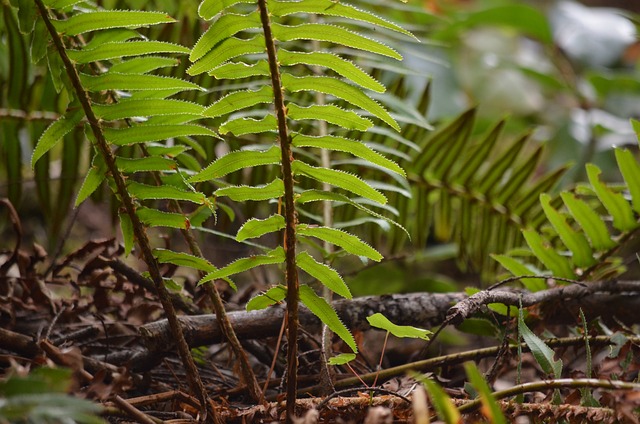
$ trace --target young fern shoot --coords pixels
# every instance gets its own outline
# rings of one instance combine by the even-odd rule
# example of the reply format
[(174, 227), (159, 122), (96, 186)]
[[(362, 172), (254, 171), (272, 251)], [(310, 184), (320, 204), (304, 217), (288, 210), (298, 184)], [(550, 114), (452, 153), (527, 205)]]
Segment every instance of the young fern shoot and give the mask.
[[(305, 208), (315, 202), (343, 202), (375, 216), (381, 216), (361, 203), (384, 205), (387, 200), (383, 193), (355, 175), (339, 169), (309, 164), (301, 159), (314, 156), (314, 149), (326, 149), (355, 156), (370, 163), (404, 176), (402, 168), (361, 142), (340, 136), (340, 130), (364, 132), (375, 124), (362, 111), (397, 130), (399, 126), (386, 109), (366, 94), (363, 89), (384, 92), (384, 87), (353, 62), (330, 51), (307, 51), (311, 41), (375, 53), (399, 60), (401, 56), (389, 47), (349, 29), (329, 23), (307, 23), (304, 16), (312, 14), (350, 19), (410, 35), (407, 31), (375, 15), (349, 5), (328, 0), (279, 1), (269, 0), (204, 0), (199, 7), (200, 17), (213, 22), (191, 51), (190, 59), (194, 62), (188, 70), (191, 75), (206, 73), (218, 79), (249, 79), (247, 90), (233, 91), (209, 106), (202, 115), (213, 118), (228, 117), (217, 126), (219, 133), (249, 138), (255, 143), (252, 149), (232, 152), (218, 159), (190, 179), (191, 183), (208, 181), (221, 186), (213, 194), (218, 197), (226, 196), (235, 201), (273, 201), (284, 206), (284, 214), (276, 213), (263, 219), (253, 218), (244, 223), (237, 235), (238, 241), (284, 230), (283, 245), (263, 254), (240, 259), (207, 275), (201, 282), (228, 277), (257, 266), (284, 263), (286, 287), (279, 286), (253, 300), (248, 307), (264, 307), (286, 298), (288, 351), (287, 386), (287, 421), (292, 420), (295, 403), (297, 370), (298, 304), (299, 300), (314, 313), (356, 353), (357, 347), (353, 338), (328, 302), (307, 285), (299, 283), (298, 268), (342, 297), (351, 298), (349, 289), (337, 271), (316, 259), (307, 251), (296, 252), (298, 240), (315, 238), (352, 254), (375, 261), (383, 259), (381, 254), (354, 235), (335, 228), (299, 223), (296, 208)], [(232, 186), (221, 184), (216, 179), (244, 168), (280, 164), (280, 176), (262, 186)], [(306, 121), (323, 121), (332, 126), (332, 135), (313, 136), (304, 133)], [(307, 92), (323, 93), (334, 101), (326, 104), (310, 104)], [(348, 194), (313, 188), (316, 183), (327, 184)], [(313, 69), (323, 68), (323, 75), (315, 75)], [(276, 134), (276, 143), (269, 134)], [(305, 155), (294, 154), (304, 150)]]

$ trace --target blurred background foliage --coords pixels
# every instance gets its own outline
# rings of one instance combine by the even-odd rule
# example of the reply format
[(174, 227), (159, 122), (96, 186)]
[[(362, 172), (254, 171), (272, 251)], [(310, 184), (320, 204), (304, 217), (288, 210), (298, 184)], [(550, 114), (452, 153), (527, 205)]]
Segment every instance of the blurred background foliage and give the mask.
[[(403, 129), (400, 138), (380, 129), (366, 142), (411, 168), (428, 146), (436, 144), (438, 132), (450, 136), (451, 123), (462, 122), (458, 129), (460, 158), (474, 151), (502, 119), (501, 130), (479, 174), (487, 175), (496, 161), (527, 133), (532, 135), (520, 146), (520, 158), (504, 169), (491, 189), (505, 188), (505, 182), (534, 154), (538, 155), (522, 184), (530, 187), (551, 174), (546, 190), (564, 188), (585, 180), (584, 163), (594, 162), (603, 169), (606, 181), (620, 181), (611, 146), (638, 146), (628, 118), (640, 117), (640, 88), (636, 6), (623, 1), (614, 10), (612, 2), (481, 0), (411, 0), (407, 3), (375, 0), (360, 4), (414, 32), (418, 40), (411, 40), (369, 27), (370, 34), (400, 51), (404, 57), (402, 64), (362, 54), (356, 59), (359, 65), (375, 74), (390, 90), (381, 100), (398, 116)], [(38, 242), (50, 252), (69, 251), (91, 238), (116, 235), (116, 207), (108, 190), (98, 190), (91, 201), (74, 210), (72, 204), (91, 159), (91, 151), (81, 128), (71, 133), (31, 171), (30, 154), (42, 131), (66, 108), (69, 100), (63, 91), (57, 92), (62, 67), (50, 56), (34, 64), (29, 57), (44, 58), (46, 52), (32, 52), (32, 40), (20, 33), (21, 19), (7, 0), (3, 0), (0, 36), (0, 197), (9, 197), (22, 219), (26, 242)], [(430, 190), (419, 205), (419, 194), (407, 200), (415, 183), (435, 175), (443, 181), (454, 180), (465, 164), (460, 160), (439, 171), (438, 165), (447, 164), (445, 155), (436, 162), (427, 157), (414, 179), (378, 181), (392, 192), (390, 208), (380, 212), (403, 223), (412, 235), (412, 243), (396, 228), (336, 211), (338, 225), (356, 227), (394, 260), (360, 272), (361, 264), (344, 262), (340, 268), (351, 275), (353, 294), (412, 291), (444, 291), (457, 289), (454, 280), (476, 281), (481, 270), (486, 280), (495, 276), (496, 264), (490, 265), (489, 253), (498, 253), (480, 238), (480, 247), (468, 247), (464, 230), (452, 230), (443, 199), (440, 192)], [(148, 30), (146, 36), (192, 47), (206, 28), (196, 17), (197, 2), (130, 0), (107, 0), (98, 3), (106, 8), (162, 10), (179, 20), (178, 24)], [(185, 140), (192, 148), (179, 159), (187, 169), (191, 160), (207, 163), (221, 153), (241, 147), (237, 139), (218, 144), (197, 140)], [(209, 75), (195, 77), (193, 81), (210, 89), (205, 93), (183, 94), (183, 98), (205, 104), (225, 94), (229, 87), (221, 86)], [(503, 251), (522, 244), (518, 225), (506, 223)], [(2, 210), (0, 250), (12, 246), (11, 224)], [(233, 214), (221, 214), (213, 228), (223, 233), (233, 231)], [(233, 257), (235, 246), (215, 238), (210, 251)], [(185, 76), (186, 58), (161, 74)], [(534, 222), (542, 213), (538, 205), (521, 214), (525, 222)], [(247, 175), (238, 175), (237, 179), (265, 180), (262, 169)], [(521, 202), (535, 190), (517, 187)], [(347, 163), (334, 159), (336, 165), (353, 167), (362, 175), (357, 162)], [(260, 213), (248, 207), (233, 213), (253, 216)], [(486, 232), (498, 221), (483, 220)], [(452, 261), (461, 251), (467, 251), (459, 261)], [(304, 218), (314, 220), (312, 210)], [(445, 143), (438, 152), (451, 148)], [(564, 172), (566, 163), (574, 165)]]

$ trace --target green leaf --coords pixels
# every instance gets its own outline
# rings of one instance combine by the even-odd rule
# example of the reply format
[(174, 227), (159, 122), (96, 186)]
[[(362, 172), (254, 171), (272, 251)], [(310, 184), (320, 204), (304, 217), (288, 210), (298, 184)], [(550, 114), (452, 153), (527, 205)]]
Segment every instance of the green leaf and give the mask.
[[(356, 64), (332, 53), (322, 52), (297, 52), (280, 49), (278, 51), (278, 60), (282, 66), (291, 66), (301, 64), (326, 67), (334, 71), (345, 78), (367, 89), (381, 93), (385, 91), (384, 85), (358, 67)], [(268, 67), (264, 66), (267, 73), (263, 75), (268, 75)], [(265, 66), (268, 63), (264, 62)]]
[(355, 20), (371, 24), (404, 34), (410, 37), (415, 38), (410, 32), (395, 24), (366, 11), (361, 10), (351, 5), (330, 0), (303, 0), (299, 1), (274, 2), (270, 4), (269, 11), (275, 16), (287, 16), (291, 14), (300, 13), (316, 14), (341, 17)]
[(203, 113), (204, 116), (209, 117), (216, 117), (224, 115), (252, 106), (263, 103), (273, 103), (273, 91), (271, 86), (266, 85), (257, 90), (236, 91), (220, 99), (207, 108)]
[(631, 195), (633, 209), (636, 213), (640, 213), (640, 168), (632, 152), (626, 149), (615, 148), (614, 152), (621, 172)]
[(631, 207), (621, 194), (613, 192), (611, 189), (601, 182), (599, 176), (601, 172), (599, 168), (592, 164), (587, 164), (586, 167), (589, 180), (595, 191), (597, 196), (612, 217), (613, 219), (613, 226), (620, 231), (629, 231), (635, 229), (638, 225), (634, 218), (633, 211)]
[(240, 3), (254, 3), (256, 0), (203, 0), (200, 5), (198, 9), (199, 16), (205, 20), (209, 20), (222, 11), (227, 8)]
[(551, 196), (545, 193), (540, 195), (540, 200), (545, 214), (556, 231), (564, 244), (573, 254), (573, 261), (576, 266), (583, 267), (588, 267), (594, 264), (593, 252), (585, 236), (581, 233), (576, 232), (566, 221), (566, 217), (553, 208), (551, 204)]
[(295, 120), (322, 120), (349, 130), (365, 131), (374, 125), (370, 120), (359, 116), (356, 112), (345, 110), (333, 105), (312, 105), (308, 107), (301, 107), (290, 102), (287, 106), (289, 118)]
[(341, 137), (327, 135), (318, 137), (307, 136), (295, 132), (292, 136), (292, 145), (298, 147), (310, 147), (321, 148), (336, 151), (346, 152), (401, 175), (404, 176), (406, 175), (404, 171), (399, 165), (373, 150), (361, 142)]
[(315, 237), (340, 247), (346, 251), (352, 254), (366, 257), (377, 262), (379, 262), (383, 257), (380, 253), (354, 235), (338, 229), (326, 227), (313, 227), (303, 224), (299, 224), (296, 230), (298, 235), (303, 236)]
[(124, 74), (108, 72), (108, 73), (96, 76), (92, 76), (84, 74), (80, 74), (80, 78), (82, 83), (85, 88), (91, 91), (118, 90), (158, 90), (173, 89), (182, 91), (187, 90), (202, 90), (202, 88), (193, 83), (176, 78), (152, 75)]
[(572, 193), (562, 191), (561, 196), (567, 208), (573, 217), (578, 223), (589, 239), (593, 248), (600, 252), (614, 247), (616, 244), (611, 238), (606, 225), (598, 214), (585, 202), (575, 197)]
[(68, 36), (73, 36), (92, 31), (113, 28), (134, 28), (145, 27), (151, 25), (176, 22), (177, 21), (165, 13), (159, 12), (155, 12), (124, 10), (100, 10), (76, 14), (65, 20), (52, 21), (57, 31)]
[(82, 110), (76, 110), (61, 117), (50, 125), (44, 132), (38, 141), (31, 158), (31, 167), (34, 168), (35, 164), (41, 157), (58, 144), (58, 143), (63, 137), (74, 129), (80, 122), (84, 118), (84, 114)]
[(338, 366), (347, 364), (355, 359), (357, 355), (354, 353), (342, 353), (340, 354), (329, 358), (328, 363), (330, 365)]
[(264, 309), (268, 307), (284, 300), (286, 296), (287, 292), (287, 288), (282, 285), (277, 285), (269, 289), (264, 293), (258, 295), (249, 300), (246, 305), (246, 310), (247, 312)]
[(545, 373), (552, 374), (556, 378), (561, 378), (562, 374), (562, 360), (554, 360), (554, 352), (539, 338), (528, 328), (524, 321), (523, 309), (522, 306), (519, 310), (518, 321), (518, 330), (520, 335), (530, 349), (534, 357)]
[(280, 41), (309, 40), (314, 40), (333, 43), (361, 50), (386, 56), (393, 58), (397, 60), (402, 60), (402, 56), (397, 52), (384, 44), (343, 28), (326, 24), (305, 23), (297, 26), (289, 26), (277, 24), (272, 24), (272, 28), (275, 38)]
[(238, 79), (259, 76), (270, 76), (268, 63), (265, 59), (252, 64), (246, 64), (241, 62), (237, 63), (226, 63), (211, 70), (208, 74), (218, 79)]
[(127, 184), (127, 190), (132, 197), (142, 200), (150, 200), (165, 199), (187, 201), (201, 205), (206, 203), (207, 199), (205, 195), (198, 192), (186, 191), (170, 185), (154, 186), (140, 183), (133, 181), (129, 181)]
[(400, 131), (400, 127), (387, 111), (374, 100), (370, 98), (358, 88), (333, 77), (319, 76), (310, 76), (296, 77), (286, 73), (282, 75), (282, 83), (284, 88), (291, 92), (308, 91), (312, 91), (324, 93), (346, 101), (368, 112), (382, 120), (397, 131)]
[(387, 204), (387, 199), (383, 194), (356, 176), (343, 171), (318, 167), (314, 167), (296, 159), (292, 164), (292, 168), (294, 175), (303, 175), (323, 183), (327, 183), (351, 192), (363, 197), (365, 197), (381, 204)]
[(239, 56), (250, 54), (255, 54), (265, 52), (264, 36), (258, 35), (253, 38), (249, 39), (228, 38), (222, 42), (214, 49), (210, 51), (188, 68), (187, 73), (193, 76), (206, 72), (208, 72), (230, 60)]
[(131, 127), (118, 129), (112, 128), (105, 128), (104, 131), (105, 136), (110, 143), (121, 146), (155, 141), (166, 140), (171, 138), (187, 136), (207, 136), (219, 138), (215, 132), (203, 126), (191, 124), (184, 124), (182, 125), (139, 125)]
[(124, 245), (124, 251), (125, 257), (129, 255), (133, 249), (134, 241), (134, 234), (133, 225), (130, 218), (128, 214), (124, 213), (119, 213), (119, 217), (121, 232), (123, 237)]
[[(529, 268), (524, 264), (516, 259), (506, 255), (491, 254), (491, 257), (502, 265), (506, 269), (515, 276), (536, 275), (537, 273)], [(547, 285), (543, 278), (522, 278), (520, 280), (526, 289), (532, 292), (535, 292), (547, 289)]]
[(206, 282), (231, 276), (262, 265), (279, 264), (284, 262), (285, 258), (284, 248), (278, 247), (262, 255), (256, 255), (239, 259), (224, 267), (209, 273), (198, 282), (198, 286)]
[(206, 272), (212, 272), (217, 269), (215, 266), (205, 259), (187, 253), (177, 252), (167, 249), (162, 249), (158, 248), (153, 250), (154, 255), (160, 263), (170, 263), (178, 266), (182, 266), (191, 268)]
[(189, 49), (183, 46), (167, 42), (155, 41), (128, 41), (126, 42), (115, 42), (105, 43), (91, 50), (68, 50), (67, 53), (70, 58), (77, 63), (81, 64), (130, 56), (137, 56), (160, 53), (189, 53)]
[(167, 227), (181, 229), (185, 229), (189, 227), (189, 221), (187, 217), (178, 213), (172, 213), (144, 207), (139, 207), (136, 211), (136, 213), (142, 222), (146, 225), (154, 227)]
[(186, 101), (170, 99), (143, 99), (139, 100), (125, 100), (117, 103), (106, 105), (93, 105), (93, 109), (98, 117), (104, 120), (109, 121), (135, 117), (163, 116), (167, 115), (171, 116), (176, 115), (200, 115), (204, 112), (205, 108), (198, 104)]
[(556, 252), (552, 247), (548, 246), (539, 234), (533, 230), (525, 230), (522, 232), (528, 245), (535, 255), (551, 272), (554, 276), (571, 279), (575, 279), (575, 275), (569, 261)]
[(274, 115), (269, 114), (259, 120), (248, 118), (240, 118), (231, 120), (224, 123), (219, 127), (219, 132), (222, 134), (230, 133), (238, 137), (248, 134), (255, 134), (277, 130), (277, 121)]
[(428, 341), (431, 331), (411, 326), (400, 326), (393, 323), (380, 313), (376, 313), (366, 318), (367, 320), (372, 327), (381, 329), (387, 331), (395, 336), (399, 338), (409, 338), (420, 339)]
[(85, 178), (78, 192), (74, 206), (77, 207), (93, 193), (101, 184), (105, 180), (106, 166), (103, 161), (94, 159), (94, 165), (89, 169)]
[(177, 165), (174, 160), (156, 156), (149, 156), (151, 157), (135, 158), (130, 158), (116, 157), (116, 165), (120, 171), (126, 174), (139, 172), (160, 171), (171, 171), (177, 169)]
[(225, 196), (236, 202), (255, 201), (260, 201), (278, 198), (284, 195), (284, 184), (282, 180), (277, 177), (275, 180), (268, 184), (255, 187), (247, 186), (232, 186), (219, 189), (215, 192), (215, 195), (220, 197)]
[(307, 190), (296, 197), (296, 202), (302, 204), (318, 201), (330, 201), (346, 203), (378, 219), (393, 225), (404, 231), (410, 240), (410, 235), (404, 227), (398, 223), (368, 208), (363, 205), (352, 200), (346, 196), (340, 193), (317, 190)]
[(234, 14), (227, 14), (223, 15), (210, 26), (197, 42), (193, 48), (189, 58), (193, 63), (201, 58), (217, 44), (241, 31), (260, 28), (261, 24), (259, 13), (255, 11), (246, 15)]
[(474, 362), (465, 362), (464, 365), (465, 370), (470, 382), (477, 391), (481, 400), (483, 406), (482, 411), (484, 416), (488, 418), (490, 423), (499, 424), (504, 424), (508, 423), (489, 386), (478, 370)]
[(45, 3), (44, 4), (51, 8), (56, 9), (64, 9), (86, 0), (47, 0), (43, 2)]
[(262, 235), (278, 231), (285, 227), (285, 220), (283, 216), (279, 214), (274, 214), (268, 218), (262, 219), (252, 218), (245, 222), (238, 231), (235, 239), (240, 242), (248, 239), (261, 237)]
[(301, 285), (299, 293), (300, 301), (330, 329), (334, 333), (340, 337), (351, 349), (354, 353), (358, 353), (356, 342), (351, 333), (342, 322), (333, 308), (326, 300), (319, 296), (307, 285)]
[(143, 74), (160, 68), (177, 66), (181, 62), (176, 58), (149, 56), (144, 57), (138, 57), (117, 63), (111, 66), (109, 70), (110, 72), (121, 73), (126, 73)]
[(451, 399), (443, 389), (434, 381), (422, 374), (416, 373), (413, 376), (424, 385), (431, 399), (432, 404), (437, 413), (438, 417), (447, 424), (458, 424), (464, 422), (457, 408)]
[(273, 164), (279, 164), (281, 159), (281, 152), (278, 146), (274, 145), (266, 151), (256, 151), (248, 150), (231, 152), (221, 157), (212, 163), (199, 173), (189, 178), (189, 182), (197, 182), (206, 181), (221, 177), (244, 168)]
[(325, 286), (335, 293), (345, 298), (350, 299), (352, 298), (351, 292), (338, 272), (327, 265), (317, 261), (307, 252), (300, 252), (296, 257), (296, 262), (298, 267), (319, 281)]

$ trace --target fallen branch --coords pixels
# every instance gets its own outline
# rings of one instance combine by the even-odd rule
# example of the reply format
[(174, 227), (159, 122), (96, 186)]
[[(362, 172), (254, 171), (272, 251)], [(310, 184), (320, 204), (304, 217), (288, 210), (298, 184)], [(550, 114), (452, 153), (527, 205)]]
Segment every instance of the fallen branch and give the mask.
[[(419, 293), (362, 297), (357, 299), (334, 301), (333, 305), (346, 326), (353, 330), (366, 330), (371, 328), (365, 318), (377, 312), (383, 313), (389, 319), (399, 325), (410, 325), (430, 328), (442, 324), (446, 319), (455, 325), (476, 313), (487, 304), (496, 303), (517, 306), (521, 300), (524, 307), (537, 305), (542, 312), (541, 317), (546, 324), (575, 323), (579, 307), (589, 319), (601, 317), (606, 321), (616, 319), (629, 324), (640, 322), (640, 281), (604, 281), (580, 285), (563, 286), (533, 293), (510, 289), (482, 291), (470, 297), (463, 293)], [(229, 313), (229, 318), (240, 339), (258, 339), (277, 336), (284, 316), (284, 308), (277, 305), (260, 311), (244, 312), (238, 311)], [(222, 333), (215, 316), (208, 314), (180, 318), (187, 342), (192, 347), (222, 342)], [(143, 325), (140, 331), (147, 349), (157, 352), (171, 349), (172, 338), (166, 319)], [(308, 309), (300, 308), (300, 323), (309, 331), (320, 330), (320, 322)]]

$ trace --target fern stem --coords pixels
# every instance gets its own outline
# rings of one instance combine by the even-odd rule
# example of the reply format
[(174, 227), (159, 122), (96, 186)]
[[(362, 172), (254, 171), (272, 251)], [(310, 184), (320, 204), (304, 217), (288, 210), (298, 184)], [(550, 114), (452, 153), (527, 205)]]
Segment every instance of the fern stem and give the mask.
[(278, 132), (282, 158), (281, 163), (285, 194), (285, 230), (284, 243), (286, 267), (285, 275), (287, 287), (287, 313), (288, 365), (286, 415), (286, 423), (293, 423), (297, 385), (297, 342), (299, 322), (298, 318), (299, 286), (296, 261), (296, 214), (294, 202), (294, 184), (292, 170), (292, 163), (293, 159), (288, 132), (283, 92), (275, 45), (272, 33), (269, 12), (265, 0), (257, 0), (264, 34), (270, 72), (274, 96), (274, 103), (278, 126)]
[(81, 105), (96, 141), (96, 146), (103, 157), (116, 186), (117, 192), (132, 223), (134, 233), (146, 264), (148, 268), (167, 318), (185, 368), (190, 388), (198, 396), (201, 403), (201, 412), (206, 417), (207, 411), (211, 411), (213, 422), (219, 422), (219, 418), (214, 409), (203, 385), (187, 344), (180, 324), (161, 275), (158, 264), (152, 252), (149, 240), (143, 225), (135, 212), (135, 205), (127, 190), (124, 178), (116, 165), (114, 156), (105, 137), (99, 121), (92, 108), (90, 99), (80, 80), (78, 72), (68, 56), (63, 41), (50, 20), (47, 8), (41, 0), (35, 0), (41, 16), (65, 67), (66, 72)]

